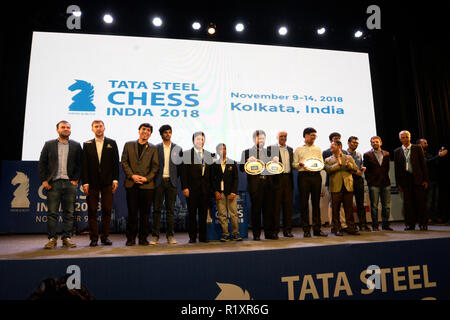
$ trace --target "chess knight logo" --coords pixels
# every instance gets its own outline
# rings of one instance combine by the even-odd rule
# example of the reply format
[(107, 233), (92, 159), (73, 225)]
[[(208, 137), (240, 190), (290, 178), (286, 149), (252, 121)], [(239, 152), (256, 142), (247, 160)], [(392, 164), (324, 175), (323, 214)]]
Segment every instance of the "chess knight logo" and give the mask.
[(15, 191), (13, 192), (14, 197), (11, 203), (11, 208), (29, 208), (30, 206), (30, 202), (28, 198), (29, 192), (29, 179), (25, 173), (17, 171), (15, 177), (11, 180), (11, 184), (14, 186), (19, 185)]
[(216, 282), (216, 284), (220, 287), (221, 291), (215, 299), (216, 300), (251, 300), (250, 293), (246, 290), (244, 291), (243, 289), (236, 285), (227, 283), (220, 283)]
[(73, 103), (69, 107), (69, 111), (82, 112), (91, 112), (95, 111), (96, 107), (92, 102), (94, 97), (94, 88), (92, 84), (83, 80), (75, 80), (75, 82), (67, 88), (72, 92), (79, 90), (81, 91), (72, 97)]

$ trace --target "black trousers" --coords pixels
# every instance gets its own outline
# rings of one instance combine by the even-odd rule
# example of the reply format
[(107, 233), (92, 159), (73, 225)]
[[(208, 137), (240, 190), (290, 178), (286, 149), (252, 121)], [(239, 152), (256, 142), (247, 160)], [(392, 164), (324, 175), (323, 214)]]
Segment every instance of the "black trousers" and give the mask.
[(112, 185), (108, 185), (101, 187), (89, 187), (89, 192), (86, 199), (88, 206), (88, 219), (90, 238), (92, 240), (97, 241), (99, 237), (99, 231), (97, 217), (97, 212), (99, 199), (101, 193), (101, 207), (102, 211), (101, 220), (101, 236), (100, 236), (102, 240), (108, 238), (110, 229), (111, 213), (112, 212), (113, 200)]
[(353, 192), (355, 199), (355, 200), (357, 207), (357, 213), (359, 221), (359, 225), (364, 227), (367, 223), (366, 218), (366, 213), (364, 205), (364, 178), (361, 177), (363, 176), (353, 175)]
[[(188, 228), (189, 238), (192, 240), (196, 240), (198, 232), (199, 241), (204, 242), (207, 240), (207, 228), (206, 226), (207, 212), (209, 200), (209, 194), (203, 191), (199, 190), (194, 190), (190, 189), (190, 193), (187, 199), (188, 215)], [(198, 225), (197, 222), (197, 214), (198, 216)]]
[(274, 207), (274, 220), (273, 231), (276, 235), (280, 230), (280, 224), (281, 210), (283, 213), (283, 232), (291, 232), (292, 228), (293, 197), (293, 188), (291, 178), (289, 174), (281, 174), (276, 177), (279, 182), (274, 188), (273, 209)]
[(319, 232), (321, 227), (320, 206), (320, 196), (322, 184), (322, 180), (320, 172), (309, 172), (299, 171), (298, 176), (298, 186), (300, 201), (301, 224), (304, 231), (310, 231), (311, 226), (309, 223), (309, 209), (308, 202), (311, 195), (312, 209), (313, 232)]
[(262, 178), (257, 178), (259, 179), (257, 187), (253, 192), (249, 192), (251, 201), (251, 214), (252, 228), (253, 236), (260, 236), (261, 232), (261, 212), (262, 212), (264, 227), (264, 234), (266, 238), (272, 236), (273, 230), (273, 224), (272, 197), (273, 199), (272, 190), (273, 190), (270, 185), (270, 180), (268, 176), (261, 176)]
[[(138, 234), (139, 236), (139, 240), (146, 240), (149, 234), (150, 230), (150, 224), (149, 220), (151, 207), (153, 200), (154, 189), (139, 189), (136, 185), (131, 188), (126, 188), (126, 194), (128, 209), (128, 218), (127, 222), (126, 235), (128, 240), (134, 240)], [(139, 222), (139, 231), (138, 228), (138, 220)]]
[(416, 185), (414, 182), (414, 178), (413, 174), (408, 174), (405, 183), (401, 186), (403, 190), (403, 200), (405, 219), (405, 223), (407, 227), (414, 227), (417, 223), (422, 226), (426, 226), (428, 217), (427, 216), (426, 204), (425, 195), (425, 188), (421, 185)]

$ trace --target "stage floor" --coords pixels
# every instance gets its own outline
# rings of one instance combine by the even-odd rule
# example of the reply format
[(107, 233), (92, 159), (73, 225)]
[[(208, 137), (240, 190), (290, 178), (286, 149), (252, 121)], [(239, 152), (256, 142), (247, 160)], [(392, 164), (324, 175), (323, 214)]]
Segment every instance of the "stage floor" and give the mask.
[(188, 233), (178, 233), (174, 235), (178, 243), (174, 245), (168, 245), (164, 234), (160, 235), (160, 244), (152, 246), (141, 246), (137, 245), (130, 247), (125, 247), (125, 234), (112, 234), (109, 239), (113, 242), (112, 246), (89, 247), (89, 235), (83, 235), (73, 236), (72, 240), (77, 244), (77, 248), (70, 249), (62, 248), (62, 241), (58, 239), (58, 248), (51, 250), (42, 249), (47, 240), (45, 235), (0, 235), (0, 260), (38, 259), (83, 258), (158, 255), (195, 254), (227, 252), (236, 252), (266, 250), (277, 250), (295, 248), (335, 245), (348, 245), (392, 241), (407, 241), (450, 237), (450, 225), (432, 225), (428, 227), (428, 231), (404, 231), (404, 223), (394, 223), (390, 225), (395, 231), (363, 232), (358, 236), (344, 235), (344, 237), (337, 237), (330, 233), (330, 228), (322, 228), (322, 230), (330, 235), (325, 238), (319, 237), (303, 238), (303, 231), (299, 227), (293, 230), (294, 238), (288, 238), (282, 237), (278, 240), (265, 240), (263, 236), (261, 241), (254, 241), (250, 230), (249, 238), (239, 242), (232, 241), (224, 243), (217, 241), (205, 243), (188, 244)]

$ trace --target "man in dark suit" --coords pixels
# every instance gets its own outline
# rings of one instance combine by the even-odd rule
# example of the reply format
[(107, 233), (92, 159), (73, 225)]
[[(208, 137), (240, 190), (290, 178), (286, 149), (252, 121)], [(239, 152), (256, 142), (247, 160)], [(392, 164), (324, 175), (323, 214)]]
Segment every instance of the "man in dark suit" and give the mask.
[(172, 129), (169, 125), (162, 125), (159, 130), (163, 142), (157, 145), (159, 162), (159, 170), (155, 178), (155, 199), (153, 211), (152, 238), (150, 242), (151, 245), (155, 245), (159, 242), (160, 226), (161, 212), (164, 200), (166, 211), (166, 232), (167, 242), (170, 244), (175, 244), (177, 243), (174, 237), (174, 209), (177, 193), (177, 184), (179, 173), (179, 168), (182, 162), (181, 156), (182, 154), (182, 149), (177, 145), (171, 141)]
[(63, 230), (62, 239), (64, 247), (72, 248), (77, 246), (71, 240), (73, 221), (73, 214), (75, 206), (78, 182), (81, 174), (81, 160), (82, 152), (81, 145), (77, 142), (69, 139), (71, 132), (71, 126), (68, 121), (62, 120), (56, 126), (58, 138), (46, 142), (41, 152), (38, 167), (39, 174), (42, 185), (47, 191), (48, 220), (47, 221), (48, 237), (49, 241), (45, 246), (46, 249), (52, 249), (56, 247), (57, 243), (57, 232), (59, 212), (60, 203), (63, 211)]
[[(194, 146), (192, 149), (183, 151), (183, 163), (181, 173), (181, 184), (183, 193), (186, 198), (188, 209), (188, 223), (189, 243), (195, 243), (197, 240), (197, 231), (200, 242), (207, 242), (207, 230), (206, 226), (207, 212), (209, 202), (210, 190), (211, 165), (213, 164), (213, 158), (211, 153), (203, 149), (205, 141), (205, 136), (203, 132), (194, 132), (192, 139)], [(198, 230), (197, 227), (197, 213), (198, 215)]]
[(403, 145), (394, 151), (394, 158), (396, 182), (399, 189), (403, 194), (403, 202), (404, 206), (406, 230), (414, 230), (417, 222), (420, 226), (420, 230), (427, 230), (427, 219), (425, 201), (425, 190), (428, 186), (428, 171), (426, 165), (426, 161), (422, 147), (419, 145), (411, 145), (411, 135), (408, 131), (404, 130), (399, 133), (399, 139)]
[(293, 149), (286, 145), (287, 137), (287, 131), (280, 131), (277, 136), (278, 144), (267, 148), (270, 155), (283, 164), (284, 168), (284, 172), (277, 175), (273, 175), (272, 178), (273, 183), (272, 186), (274, 194), (273, 203), (274, 215), (273, 236), (276, 240), (280, 231), (280, 217), (281, 209), (283, 212), (283, 235), (286, 237), (293, 237), (292, 232), (293, 193), (294, 186), (293, 181), (292, 165), (293, 161)]
[(103, 245), (113, 245), (109, 238), (109, 233), (113, 200), (113, 195), (118, 188), (119, 172), (119, 157), (117, 145), (115, 141), (104, 136), (105, 127), (102, 120), (94, 120), (91, 125), (92, 130), (95, 134), (95, 138), (87, 141), (83, 144), (82, 169), (82, 179), (84, 192), (87, 196), (89, 229), (90, 233), (91, 247), (97, 246), (99, 235), (97, 217), (97, 211), (99, 199), (101, 193), (102, 223), (101, 234), (100, 238)]
[[(239, 180), (237, 166), (235, 162), (227, 157), (226, 144), (221, 143), (216, 146), (216, 151), (219, 156), (219, 159), (215, 161), (212, 167), (212, 183), (215, 196), (218, 215), (222, 229), (222, 236), (219, 240), (223, 242), (231, 240), (240, 241), (242, 240), (239, 233), (238, 215), (237, 206), (237, 192)], [(227, 218), (227, 212), (229, 212), (232, 228), (232, 233), (230, 238), (228, 219)]]
[(365, 153), (363, 157), (363, 166), (367, 169), (364, 173), (368, 187), (371, 206), (371, 211), (372, 227), (373, 231), (379, 231), (378, 210), (378, 203), (381, 198), (382, 212), (382, 226), (383, 230), (392, 230), (389, 225), (391, 202), (391, 184), (389, 176), (390, 164), (390, 153), (381, 149), (382, 141), (379, 136), (373, 136), (370, 141), (373, 149)]
[[(253, 238), (256, 242), (260, 240), (261, 228), (261, 211), (263, 216), (264, 228), (264, 234), (266, 239), (274, 239), (273, 232), (273, 196), (270, 185), (272, 183), (271, 178), (271, 174), (265, 169), (260, 174), (252, 175), (247, 173), (247, 190), (250, 196), (251, 202), (251, 215)], [(261, 160), (264, 164), (272, 160), (269, 156), (266, 148), (264, 148), (266, 136), (265, 132), (262, 130), (256, 130), (253, 134), (253, 139), (254, 145), (253, 147), (242, 152), (240, 169), (243, 173), (245, 170), (245, 163), (248, 161), (256, 161), (257, 159)]]
[(150, 230), (149, 221), (150, 212), (155, 188), (154, 179), (159, 169), (158, 151), (156, 147), (148, 143), (153, 127), (148, 123), (144, 123), (139, 126), (139, 139), (136, 141), (130, 141), (125, 144), (122, 155), (121, 163), (126, 176), (124, 185), (126, 190), (128, 210), (127, 230), (126, 233), (127, 239), (126, 246), (133, 246), (135, 243), (136, 236), (138, 233), (138, 216), (139, 218), (139, 245), (149, 245), (147, 238)]

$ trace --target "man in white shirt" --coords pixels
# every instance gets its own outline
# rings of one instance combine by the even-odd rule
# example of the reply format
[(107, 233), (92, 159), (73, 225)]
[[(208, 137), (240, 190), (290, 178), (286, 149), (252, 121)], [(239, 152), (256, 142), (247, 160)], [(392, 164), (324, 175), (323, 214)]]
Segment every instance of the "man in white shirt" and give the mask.
[(309, 214), (308, 201), (311, 194), (312, 209), (313, 231), (314, 236), (326, 237), (328, 235), (321, 231), (320, 204), (320, 199), (322, 183), (322, 178), (319, 171), (310, 171), (305, 166), (305, 161), (312, 158), (318, 159), (323, 162), (322, 152), (320, 148), (314, 145), (317, 135), (317, 131), (313, 128), (309, 127), (304, 129), (303, 136), (305, 139), (305, 144), (295, 150), (294, 155), (293, 167), (298, 170), (298, 187), (300, 199), (300, 211), (303, 231), (306, 238), (311, 237), (309, 219)]
[(94, 139), (88, 140), (83, 144), (82, 163), (82, 172), (83, 190), (87, 197), (86, 198), (88, 206), (88, 217), (90, 237), (91, 241), (90, 246), (93, 247), (97, 246), (99, 235), (98, 229), (97, 214), (98, 203), (101, 195), (102, 219), (102, 226), (100, 238), (103, 245), (113, 245), (109, 238), (109, 232), (113, 202), (113, 195), (118, 188), (119, 172), (119, 157), (117, 145), (115, 141), (104, 136), (105, 127), (102, 120), (94, 120), (91, 125), (92, 130), (95, 135)]
[(177, 242), (174, 237), (174, 210), (177, 194), (177, 185), (181, 160), (182, 149), (177, 145), (171, 141), (172, 133), (172, 129), (170, 125), (164, 125), (159, 128), (159, 132), (161, 136), (162, 142), (156, 146), (158, 150), (159, 166), (159, 171), (155, 178), (155, 200), (153, 208), (152, 235), (151, 245), (155, 245), (159, 242), (161, 214), (163, 206), (163, 202), (165, 203), (166, 221), (166, 236), (168, 244), (176, 244)]
[(293, 197), (294, 186), (293, 181), (292, 165), (294, 159), (293, 156), (293, 149), (286, 144), (287, 140), (287, 131), (280, 131), (277, 135), (278, 145), (268, 146), (268, 153), (273, 157), (283, 164), (284, 168), (283, 172), (272, 177), (274, 198), (273, 199), (274, 217), (273, 234), (274, 238), (278, 238), (278, 234), (280, 230), (280, 219), (281, 211), (283, 211), (283, 235), (286, 237), (293, 237), (292, 230)]

